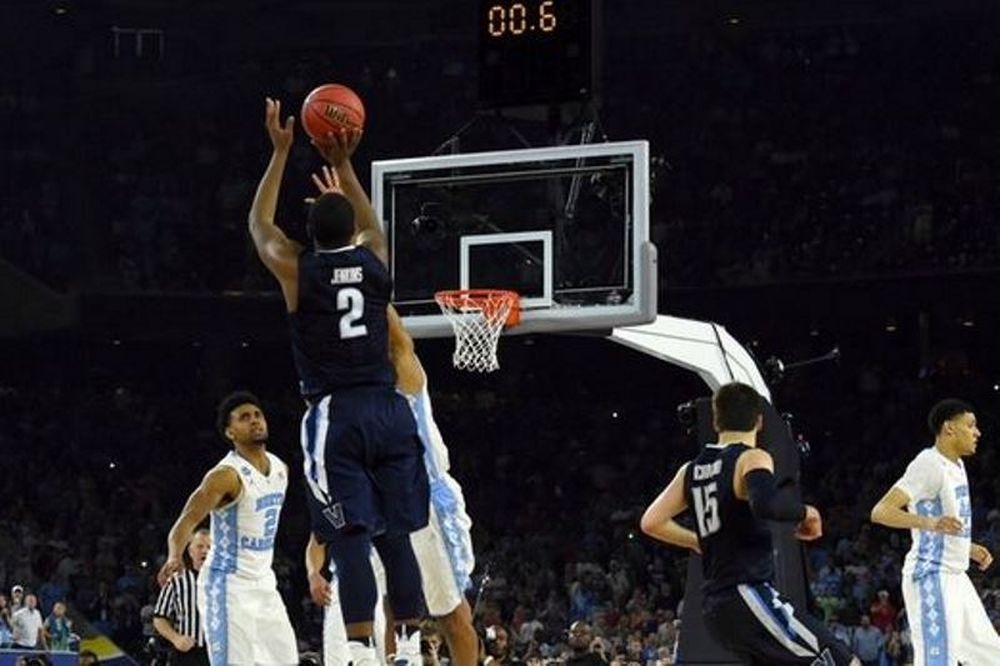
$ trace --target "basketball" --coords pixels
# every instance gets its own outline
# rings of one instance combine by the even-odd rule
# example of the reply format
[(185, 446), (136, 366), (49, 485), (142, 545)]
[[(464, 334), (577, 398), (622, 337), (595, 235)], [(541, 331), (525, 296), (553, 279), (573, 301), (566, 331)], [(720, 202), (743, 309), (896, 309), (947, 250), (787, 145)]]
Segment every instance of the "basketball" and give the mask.
[(362, 101), (356, 93), (346, 86), (339, 84), (326, 84), (316, 88), (307, 95), (301, 109), (301, 119), (304, 130), (314, 141), (323, 142), (329, 132), (340, 132), (350, 128), (362, 129), (365, 121), (365, 111)]

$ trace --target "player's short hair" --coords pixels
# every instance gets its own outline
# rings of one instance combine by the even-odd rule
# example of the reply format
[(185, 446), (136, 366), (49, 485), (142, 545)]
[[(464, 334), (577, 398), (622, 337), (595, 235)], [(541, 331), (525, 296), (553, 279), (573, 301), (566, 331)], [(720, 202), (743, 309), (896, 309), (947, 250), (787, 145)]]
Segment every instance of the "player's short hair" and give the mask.
[(941, 429), (945, 422), (949, 421), (958, 416), (965, 413), (970, 413), (974, 411), (973, 407), (968, 403), (962, 400), (953, 398), (948, 398), (937, 402), (931, 409), (928, 415), (928, 426), (932, 435), (936, 436), (940, 434)]
[(318, 246), (331, 248), (348, 245), (355, 232), (355, 211), (349, 200), (342, 194), (335, 192), (329, 192), (323, 194), (314, 201), (310, 207), (307, 216), (307, 232), (312, 241)]
[(743, 383), (733, 382), (724, 385), (717, 390), (712, 399), (713, 416), (716, 428), (720, 431), (749, 431), (755, 428), (757, 420), (763, 413), (764, 401), (754, 388)]
[(253, 393), (243, 390), (239, 390), (226, 395), (220, 402), (217, 408), (216, 427), (218, 432), (222, 438), (229, 441), (225, 433), (230, 421), (231, 412), (242, 404), (251, 404), (263, 410), (261, 402)]

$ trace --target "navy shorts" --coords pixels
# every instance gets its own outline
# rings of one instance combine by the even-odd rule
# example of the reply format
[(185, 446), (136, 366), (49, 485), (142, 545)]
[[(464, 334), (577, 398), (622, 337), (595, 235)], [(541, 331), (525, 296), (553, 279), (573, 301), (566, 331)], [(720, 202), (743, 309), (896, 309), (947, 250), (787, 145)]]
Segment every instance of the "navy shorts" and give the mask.
[(711, 636), (721, 645), (739, 657), (746, 664), (753, 666), (848, 666), (853, 656), (847, 646), (840, 642), (824, 624), (810, 615), (801, 614), (768, 583), (742, 584), (740, 586), (707, 596), (703, 600), (704, 621)]
[(320, 542), (331, 542), (341, 535), (364, 531), (374, 536), (385, 533), (411, 533), (427, 525), (429, 508), (429, 483), (423, 459), (423, 448), (412, 411), (407, 400), (391, 387), (362, 387), (337, 392), (311, 403), (302, 422), (302, 445), (312, 528)]

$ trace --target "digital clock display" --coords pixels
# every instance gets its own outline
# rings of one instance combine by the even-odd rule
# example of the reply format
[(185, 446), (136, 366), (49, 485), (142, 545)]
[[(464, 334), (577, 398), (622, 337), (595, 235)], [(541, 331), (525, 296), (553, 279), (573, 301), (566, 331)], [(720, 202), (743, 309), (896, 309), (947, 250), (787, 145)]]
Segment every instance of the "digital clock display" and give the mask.
[(479, 57), (479, 99), (486, 106), (504, 106), (560, 102), (588, 98), (592, 92), (593, 54), (592, 42), (594, 21), (592, 0), (478, 0)]
[(486, 29), (490, 37), (501, 38), (506, 36), (515, 37), (531, 33), (537, 30), (540, 33), (556, 33), (559, 28), (559, 20), (556, 10), (556, 0), (545, 0), (538, 3), (515, 2), (510, 4), (494, 4), (488, 3), (486, 22)]

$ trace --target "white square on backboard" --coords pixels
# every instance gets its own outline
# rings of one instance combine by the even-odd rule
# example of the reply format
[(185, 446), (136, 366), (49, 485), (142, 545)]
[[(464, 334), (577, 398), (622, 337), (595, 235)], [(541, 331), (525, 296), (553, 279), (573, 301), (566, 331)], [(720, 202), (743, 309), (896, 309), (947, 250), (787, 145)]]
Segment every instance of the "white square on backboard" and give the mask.
[[(542, 254), (543, 285), (542, 296), (532, 298), (524, 297), (520, 298), (520, 307), (526, 309), (550, 307), (553, 302), (553, 268), (552, 264), (553, 252), (552, 242), (553, 238), (550, 230), (532, 232), (500, 233), (463, 236), (460, 239), (460, 289), (470, 289), (470, 249), (475, 246), (511, 244), (516, 243), (541, 242), (543, 247)], [(504, 285), (494, 285), (499, 289)]]

